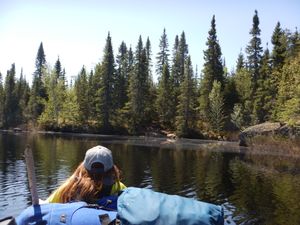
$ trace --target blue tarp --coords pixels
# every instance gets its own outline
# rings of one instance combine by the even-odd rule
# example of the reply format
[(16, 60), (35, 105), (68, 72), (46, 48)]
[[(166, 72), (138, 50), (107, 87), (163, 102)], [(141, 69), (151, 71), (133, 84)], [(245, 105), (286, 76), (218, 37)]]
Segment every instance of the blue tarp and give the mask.
[(224, 224), (223, 214), (223, 210), (221, 206), (219, 206), (175, 195), (169, 195), (153, 191), (148, 189), (136, 188), (130, 188), (124, 189), (124, 192), (118, 197), (118, 217), (124, 225), (130, 224), (157, 225), (175, 224), (186, 225), (220, 225)]

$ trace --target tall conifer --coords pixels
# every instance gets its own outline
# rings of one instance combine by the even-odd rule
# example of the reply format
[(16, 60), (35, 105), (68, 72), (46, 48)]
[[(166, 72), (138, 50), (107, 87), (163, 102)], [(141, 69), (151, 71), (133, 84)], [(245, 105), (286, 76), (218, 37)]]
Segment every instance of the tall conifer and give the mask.
[(216, 79), (216, 81), (220, 82), (222, 91), (224, 87), (224, 74), (221, 56), (222, 56), (221, 49), (217, 37), (216, 29), (215, 16), (213, 16), (211, 23), (211, 28), (208, 33), (209, 35), (206, 44), (208, 48), (204, 52), (204, 59), (205, 61), (203, 71), (203, 77), (202, 81), (200, 85), (200, 112), (206, 119), (209, 118), (209, 94), (212, 89), (213, 83)]
[(4, 115), (3, 116), (4, 104), (4, 93), (3, 84), (3, 80), (1, 72), (0, 73), (0, 128), (4, 127), (3, 126), (3, 117)]
[(252, 91), (251, 96), (253, 97), (255, 94), (257, 87), (257, 82), (259, 78), (259, 72), (262, 55), (261, 55), (263, 50), (261, 46), (260, 32), (261, 32), (260, 28), (259, 27), (259, 19), (257, 10), (255, 10), (255, 14), (253, 17), (253, 23), (251, 31), (250, 29), (250, 34), (252, 37), (246, 49), (248, 62), (247, 60), (247, 66), (250, 72), (252, 79)]
[(150, 110), (151, 105), (149, 104), (150, 90), (148, 67), (146, 50), (143, 46), (142, 39), (140, 35), (136, 49), (134, 61), (134, 66), (130, 76), (129, 91), (129, 100), (128, 104), (130, 115), (129, 126), (128, 128), (130, 133), (138, 133), (146, 124), (149, 118), (147, 114)]
[(16, 82), (15, 79), (15, 64), (12, 64), (11, 69), (7, 71), (7, 75), (5, 80), (4, 93), (4, 127), (8, 128), (17, 125), (17, 116), (18, 106), (15, 89)]
[(184, 79), (180, 86), (181, 94), (180, 92), (179, 101), (179, 105), (177, 106), (176, 129), (176, 134), (181, 137), (187, 137), (195, 126), (195, 122), (196, 98), (195, 81), (193, 77), (193, 72), (191, 60), (189, 55), (185, 63)]
[(160, 39), (159, 46), (159, 51), (157, 54), (157, 58), (156, 56), (157, 61), (156, 66), (156, 73), (159, 79), (162, 75), (162, 73), (164, 65), (170, 66), (169, 65), (169, 61), (168, 57), (169, 57), (168, 41), (166, 31), (164, 27), (163, 33)]
[(36, 121), (39, 116), (43, 112), (44, 108), (44, 104), (43, 103), (47, 97), (46, 92), (44, 81), (46, 72), (46, 60), (43, 47), (43, 46), (42, 42), (39, 47), (36, 59), (35, 66), (36, 64), (36, 69), (33, 75), (33, 80), (28, 107), (28, 109), (30, 116), (33, 121)]
[(111, 121), (114, 111), (113, 112), (114, 101), (113, 97), (114, 95), (115, 69), (115, 65), (112, 44), (110, 35), (109, 33), (106, 40), (106, 44), (104, 50), (104, 56), (101, 65), (101, 77), (99, 87), (97, 91), (96, 98), (97, 98), (96, 109), (99, 121), (101, 125), (103, 132), (110, 132), (112, 128)]

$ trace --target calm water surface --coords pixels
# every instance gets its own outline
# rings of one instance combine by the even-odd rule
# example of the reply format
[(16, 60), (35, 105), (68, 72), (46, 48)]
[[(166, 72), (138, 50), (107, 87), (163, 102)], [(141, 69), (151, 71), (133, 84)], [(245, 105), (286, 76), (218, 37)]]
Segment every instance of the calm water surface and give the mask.
[(39, 198), (44, 199), (60, 184), (66, 179), (83, 159), (86, 150), (93, 146), (100, 144), (106, 146), (112, 150), (115, 163), (123, 170), (123, 182), (128, 186), (143, 187), (170, 194), (176, 194), (216, 204), (222, 205), (225, 212), (225, 224), (281, 224), (300, 225), (300, 158), (294, 156), (274, 154), (251, 153), (245, 148), (240, 148), (234, 143), (226, 143), (190, 140), (185, 140), (174, 142), (164, 139), (144, 138), (131, 138), (112, 136), (63, 135), (45, 134), (34, 135), (22, 133), (18, 134), (0, 133), (0, 218), (8, 216), (16, 216), (31, 203), (23, 154), (26, 145), (30, 144), (33, 151), (38, 184)]

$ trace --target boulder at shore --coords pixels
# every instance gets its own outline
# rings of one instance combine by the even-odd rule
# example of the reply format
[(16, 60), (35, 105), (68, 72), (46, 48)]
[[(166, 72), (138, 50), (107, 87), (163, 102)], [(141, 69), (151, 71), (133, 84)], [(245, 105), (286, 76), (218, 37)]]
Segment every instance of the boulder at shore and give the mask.
[(250, 142), (252, 138), (259, 136), (280, 136), (288, 138), (294, 138), (299, 135), (298, 130), (294, 127), (288, 126), (287, 124), (283, 124), (278, 122), (270, 123), (272, 122), (267, 122), (260, 124), (249, 127), (240, 133), (239, 138), (239, 145), (242, 146), (249, 146), (249, 142)]

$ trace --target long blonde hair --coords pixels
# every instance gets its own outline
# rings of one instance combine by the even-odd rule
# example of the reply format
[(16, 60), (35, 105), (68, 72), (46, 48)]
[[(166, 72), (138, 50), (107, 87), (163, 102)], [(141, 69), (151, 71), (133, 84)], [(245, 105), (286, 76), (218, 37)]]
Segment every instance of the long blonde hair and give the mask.
[(120, 182), (120, 171), (116, 165), (112, 166), (114, 167), (108, 171), (103, 175), (97, 175), (100, 176), (96, 179), (94, 179), (89, 172), (84, 166), (82, 162), (74, 172), (70, 178), (68, 178), (60, 188), (60, 202), (64, 203), (77, 200), (81, 201), (85, 201), (89, 203), (94, 202), (101, 191), (103, 187), (103, 176), (112, 176), (115, 182)]

